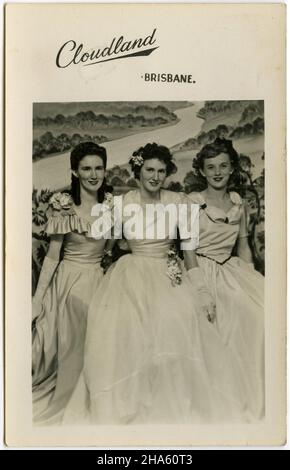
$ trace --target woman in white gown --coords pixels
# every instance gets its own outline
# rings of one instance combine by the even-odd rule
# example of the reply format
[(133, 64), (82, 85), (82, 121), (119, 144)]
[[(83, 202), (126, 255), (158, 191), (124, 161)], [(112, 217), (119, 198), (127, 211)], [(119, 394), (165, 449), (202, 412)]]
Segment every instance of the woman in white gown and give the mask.
[[(94, 423), (98, 424), (193, 423), (246, 419), (246, 404), (244, 400), (244, 385), (240, 378), (239, 370), (227, 354), (213, 323), (214, 309), (212, 299), (206, 290), (199, 289), (198, 302), (195, 288), (199, 286), (200, 271), (192, 250), (184, 250), (185, 269), (181, 268), (180, 261), (171, 249), (174, 236), (167, 222), (163, 236), (157, 231), (158, 217), (149, 218), (145, 216), (148, 205), (159, 204), (162, 213), (166, 205), (188, 207), (188, 201), (185, 195), (160, 189), (166, 177), (176, 169), (168, 148), (155, 144), (148, 144), (134, 153), (130, 161), (134, 176), (140, 181), (140, 188), (126, 194), (123, 199), (123, 232), (132, 252), (122, 257), (108, 272), (93, 296), (89, 311), (83, 374), (65, 412), (64, 424)], [(182, 221), (174, 225), (179, 227), (181, 239), (189, 238)], [(149, 237), (146, 229), (153, 226), (155, 230), (155, 237)], [(135, 214), (134, 225), (130, 219), (130, 212)]]
[[(238, 365), (247, 388), (246, 390), (247, 404), (251, 416), (261, 418), (264, 413), (264, 304), (263, 276), (254, 269), (251, 252), (248, 243), (247, 217), (245, 205), (238, 193), (227, 190), (238, 164), (238, 156), (232, 145), (231, 141), (218, 139), (214, 143), (204, 146), (194, 161), (194, 165), (206, 183), (206, 189), (199, 193), (191, 193), (189, 197), (195, 203), (200, 205), (200, 230), (199, 245), (196, 250), (198, 264), (202, 270), (206, 287), (211, 294), (216, 306), (216, 327), (221, 339), (228, 350), (228, 354), (232, 356)], [(232, 252), (236, 242), (238, 256), (232, 256)]]

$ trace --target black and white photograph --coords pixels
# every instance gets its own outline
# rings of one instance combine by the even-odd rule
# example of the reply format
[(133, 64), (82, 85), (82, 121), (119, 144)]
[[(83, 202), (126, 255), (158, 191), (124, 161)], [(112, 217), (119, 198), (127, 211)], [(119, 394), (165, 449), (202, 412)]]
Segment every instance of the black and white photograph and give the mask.
[[(264, 102), (257, 101), (53, 103), (33, 103), (32, 282), (33, 303), (32, 350), (32, 393), (35, 425), (74, 424), (207, 423), (225, 421), (250, 422), (264, 418), (264, 310), (263, 306), (264, 242)], [(106, 239), (105, 234), (91, 232), (94, 221), (93, 208), (98, 202), (113, 211), (115, 195), (123, 200), (123, 205), (136, 204), (141, 210), (150, 206), (173, 204), (198, 205), (199, 231), (198, 241), (191, 249), (181, 250), (181, 236), (171, 239), (168, 230), (151, 238), (131, 232), (124, 226), (122, 239)], [(144, 226), (158, 222), (144, 213)], [(130, 220), (123, 215), (123, 225)]]
[(284, 446), (286, 439), (286, 274), (285, 17), (283, 4), (118, 4), (14, 4), (6, 9), (5, 172), (6, 183), (5, 392), (5, 438), (8, 446), (106, 447), (239, 446)]

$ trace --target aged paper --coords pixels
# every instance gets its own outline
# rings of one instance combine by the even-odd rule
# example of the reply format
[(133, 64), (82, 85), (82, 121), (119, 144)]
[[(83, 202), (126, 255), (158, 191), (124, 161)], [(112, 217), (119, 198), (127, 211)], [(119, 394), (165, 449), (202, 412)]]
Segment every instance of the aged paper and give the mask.
[[(286, 439), (286, 225), (285, 81), (285, 4), (210, 5), (168, 4), (133, 5), (25, 4), (6, 5), (6, 276), (5, 355), (5, 441), (10, 446), (184, 446), (207, 445), (282, 445)], [(264, 137), (260, 139), (259, 158), (252, 171), (256, 180), (260, 175), (262, 153), (265, 172), (265, 255), (263, 259), (265, 267), (265, 416), (258, 421), (245, 424), (237, 423), (154, 425), (36, 426), (33, 422), (31, 383), (31, 306), (32, 252), (31, 234), (32, 188), (62, 190), (69, 185), (69, 166), (58, 166), (53, 169), (44, 164), (56, 156), (39, 159), (44, 147), (51, 150), (50, 137), (41, 141), (41, 136), (56, 123), (45, 119), (58, 117), (59, 123), (66, 116), (88, 111), (87, 103), (97, 106), (112, 103), (111, 115), (115, 114), (116, 103), (147, 105), (151, 102), (184, 111), (177, 117), (185, 122), (192, 106), (205, 110), (205, 103), (228, 102), (230, 107), (245, 101), (256, 105), (263, 102)], [(109, 122), (106, 138), (108, 154), (114, 155), (113, 165), (123, 165), (127, 147), (114, 148), (114, 139), (127, 138), (128, 152), (135, 149), (130, 147), (130, 136), (111, 130)], [(185, 142), (190, 136), (190, 129), (175, 142), (164, 119), (154, 132), (167, 138), (165, 144), (171, 147)], [(235, 136), (242, 130), (232, 129), (232, 117), (226, 123)], [(133, 121), (136, 146), (142, 145)], [(239, 153), (256, 153), (241, 145)], [(146, 120), (144, 134), (153, 130)], [(192, 138), (199, 133), (194, 128)]]

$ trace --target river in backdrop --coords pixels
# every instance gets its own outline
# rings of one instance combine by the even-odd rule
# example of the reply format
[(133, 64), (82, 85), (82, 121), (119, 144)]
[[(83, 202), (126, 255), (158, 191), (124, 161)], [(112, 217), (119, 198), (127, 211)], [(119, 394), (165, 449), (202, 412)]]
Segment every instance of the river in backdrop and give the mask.
[[(101, 144), (107, 149), (108, 159), (108, 168), (118, 165), (126, 164), (134, 151), (145, 144), (154, 142), (171, 147), (188, 139), (196, 136), (200, 131), (203, 123), (202, 119), (197, 117), (198, 110), (203, 106), (204, 102), (199, 102), (188, 107), (174, 111), (180, 121), (177, 124), (132, 135)], [(70, 157), (70, 151), (64, 153), (49, 157), (33, 162), (33, 185), (35, 189), (44, 189), (59, 190), (69, 186), (71, 181), (70, 164), (69, 155)]]

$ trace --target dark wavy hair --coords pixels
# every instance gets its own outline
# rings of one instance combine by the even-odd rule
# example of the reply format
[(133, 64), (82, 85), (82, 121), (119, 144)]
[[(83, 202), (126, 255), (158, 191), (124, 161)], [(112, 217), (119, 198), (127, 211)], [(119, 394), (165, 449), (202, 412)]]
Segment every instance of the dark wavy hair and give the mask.
[[(79, 166), (80, 161), (85, 157), (89, 155), (97, 155), (102, 159), (105, 170), (107, 165), (107, 154), (105, 148), (96, 144), (92, 142), (82, 142), (75, 147), (71, 152), (70, 157), (71, 170), (77, 171)], [(80, 191), (80, 185), (79, 180), (76, 176), (72, 174), (71, 179), (71, 195), (74, 201), (77, 206), (81, 204)], [(107, 185), (105, 177), (103, 182), (97, 193), (97, 201), (101, 203), (103, 202), (106, 192), (112, 192), (112, 186)]]
[(204, 187), (206, 188), (206, 178), (202, 174), (200, 170), (203, 170), (205, 160), (210, 158), (214, 158), (222, 153), (228, 154), (233, 171), (229, 180), (228, 186), (234, 186), (239, 183), (240, 179), (240, 167), (239, 156), (237, 152), (234, 148), (231, 140), (216, 138), (214, 142), (207, 144), (198, 152), (196, 156), (193, 160), (192, 166), (197, 177), (204, 183)]
[(142, 157), (144, 161), (151, 159), (157, 159), (162, 162), (166, 164), (166, 176), (176, 173), (177, 167), (173, 161), (173, 157), (169, 149), (165, 146), (154, 143), (149, 143), (142, 147), (141, 147), (133, 153), (129, 161), (130, 166), (134, 175), (135, 179), (140, 180), (140, 173), (142, 165), (135, 165), (133, 157), (138, 156)]

